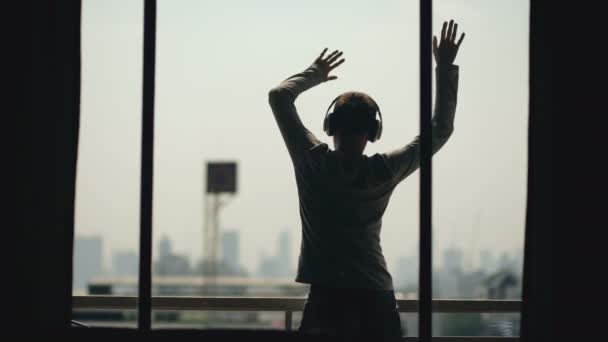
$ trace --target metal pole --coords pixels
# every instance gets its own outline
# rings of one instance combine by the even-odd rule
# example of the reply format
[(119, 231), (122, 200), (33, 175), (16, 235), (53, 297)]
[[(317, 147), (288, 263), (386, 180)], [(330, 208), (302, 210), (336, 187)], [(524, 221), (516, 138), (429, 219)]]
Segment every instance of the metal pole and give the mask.
[(294, 330), (292, 328), (293, 323), (292, 322), (293, 312), (291, 311), (285, 311), (285, 329), (286, 331), (290, 331)]
[(420, 171), (420, 227), (419, 256), (419, 341), (424, 342), (431, 342), (432, 336), (432, 205), (432, 164), (431, 160), (432, 154), (431, 118), (432, 114), (432, 51), (431, 47), (432, 37), (432, 0), (420, 0), (420, 9), (420, 138), (421, 142)]
[(142, 331), (151, 331), (151, 279), (152, 257), (152, 223), (153, 167), (154, 127), (155, 50), (156, 12), (156, 0), (146, 0), (144, 6), (143, 87), (142, 120), (141, 172), (140, 221), (140, 251), (138, 305), (138, 329)]

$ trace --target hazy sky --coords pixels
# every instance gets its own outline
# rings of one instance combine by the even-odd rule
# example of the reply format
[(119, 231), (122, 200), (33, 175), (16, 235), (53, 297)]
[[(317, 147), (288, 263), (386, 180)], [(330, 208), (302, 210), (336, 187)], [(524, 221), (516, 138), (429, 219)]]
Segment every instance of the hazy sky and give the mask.
[[(409, 143), (419, 133), (419, 100), (418, 1), (357, 1), (215, 0), (211, 1), (159, 0), (158, 5), (156, 84), (156, 111), (154, 189), (154, 243), (165, 233), (173, 240), (174, 250), (197, 258), (201, 255), (204, 166), (207, 160), (238, 160), (238, 193), (221, 213), (222, 229), (235, 229), (241, 233), (241, 262), (251, 270), (256, 270), (261, 250), (274, 254), (280, 229), (292, 231), (293, 268), (296, 264), (301, 234), (296, 185), (290, 160), (267, 102), (267, 91), (285, 78), (308, 67), (324, 47), (343, 50), (346, 62), (335, 70), (338, 80), (317, 86), (300, 96), (295, 104), (305, 125), (321, 140), (331, 142), (322, 130), (323, 113), (331, 100), (343, 91), (358, 90), (371, 94), (381, 106), (385, 124), (382, 140), (367, 147), (368, 156)], [(523, 247), (525, 208), (528, 106), (528, 1), (502, 0), (434, 0), (434, 34), (439, 34), (442, 21), (454, 18), (466, 35), (455, 63), (460, 66), (460, 81), (454, 134), (434, 159), (433, 198), (434, 242), (438, 251), (453, 244), (471, 253), (475, 264), (480, 249), (514, 249)], [(107, 267), (113, 250), (138, 249), (143, 9), (143, 1), (84, 0), (82, 10), (82, 94), (76, 213), (76, 235), (102, 235)], [(397, 186), (384, 218), (381, 240), (390, 271), (395, 273), (398, 256), (417, 254), (419, 171)]]

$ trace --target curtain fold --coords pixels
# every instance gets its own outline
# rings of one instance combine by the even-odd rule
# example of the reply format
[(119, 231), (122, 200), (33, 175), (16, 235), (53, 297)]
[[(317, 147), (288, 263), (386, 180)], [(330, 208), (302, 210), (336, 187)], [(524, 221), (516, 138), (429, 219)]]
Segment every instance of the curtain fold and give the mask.
[(528, 182), (524, 258), (523, 298), (521, 321), (521, 341), (550, 341), (551, 324), (552, 270), (552, 194), (552, 113), (551, 105), (552, 89), (552, 58), (550, 51), (547, 30), (548, 5), (541, 1), (532, 0), (530, 10), (530, 80), (528, 158)]
[(29, 9), (31, 21), (32, 56), (30, 98), (31, 114), (28, 118), (29, 130), (29, 179), (25, 182), (22, 196), (24, 212), (21, 219), (26, 237), (21, 253), (25, 261), (21, 268), (25, 276), (23, 315), (19, 321), (25, 323), (28, 327), (53, 329), (67, 327), (71, 316), (72, 270), (76, 168), (79, 123), (80, 83), (80, 35), (81, 1), (64, 1), (60, 2), (34, 2)]

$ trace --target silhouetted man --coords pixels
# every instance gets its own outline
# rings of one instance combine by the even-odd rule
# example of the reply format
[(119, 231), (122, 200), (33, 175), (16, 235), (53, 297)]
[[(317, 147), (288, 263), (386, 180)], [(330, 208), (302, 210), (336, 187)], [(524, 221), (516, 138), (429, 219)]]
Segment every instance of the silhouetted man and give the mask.
[[(299, 94), (314, 86), (338, 78), (328, 74), (343, 62), (342, 53), (337, 50), (325, 57), (327, 47), (308, 69), (287, 79), (269, 92), (269, 102), (292, 160), (296, 177), (302, 226), (302, 240), (296, 282), (311, 284), (300, 327), (301, 332), (330, 334), (348, 339), (361, 337), (371, 341), (399, 341), (402, 335), (398, 308), (394, 295), (392, 278), (387, 268), (380, 244), (381, 221), (391, 195), (397, 185), (419, 167), (420, 154), (419, 137), (401, 148), (368, 157), (363, 154), (368, 140), (372, 142), (381, 137), (382, 124), (379, 108), (371, 97), (361, 92), (348, 92), (341, 95), (331, 104), (324, 122), (324, 130), (333, 140), (335, 151), (320, 141), (302, 124), (294, 104)], [(433, 38), (433, 51), (436, 62), (436, 99), (432, 124), (432, 152), (437, 152), (452, 134), (457, 99), (458, 67), (453, 64), (464, 33), (456, 44), (457, 26), (451, 19), (449, 26), (444, 21), (440, 42)]]

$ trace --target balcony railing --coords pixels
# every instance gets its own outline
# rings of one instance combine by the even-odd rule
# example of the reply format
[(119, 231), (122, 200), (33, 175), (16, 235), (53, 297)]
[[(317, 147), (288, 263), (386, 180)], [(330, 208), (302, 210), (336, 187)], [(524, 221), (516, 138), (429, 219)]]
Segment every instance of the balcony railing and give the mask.
[[(286, 330), (292, 330), (292, 318), (293, 312), (298, 312), (303, 310), (306, 299), (283, 297), (279, 298), (265, 297), (152, 297), (152, 310), (180, 310), (215, 311), (253, 311), (284, 312)], [(433, 313), (519, 313), (521, 309), (521, 301), (517, 300), (433, 300)], [(137, 297), (111, 296), (73, 296), (73, 308), (78, 310), (91, 309), (97, 310), (104, 309), (134, 310), (137, 306)], [(519, 337), (469, 336), (442, 336), (433, 338), (433, 342), (462, 342), (466, 341), (489, 342), (494, 341), (507, 342), (519, 341)], [(398, 299), (399, 311), (405, 313), (417, 313), (418, 300), (408, 300)], [(417, 337), (404, 337), (403, 341), (411, 342), (418, 341)]]

